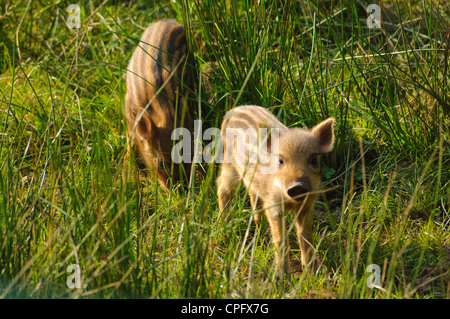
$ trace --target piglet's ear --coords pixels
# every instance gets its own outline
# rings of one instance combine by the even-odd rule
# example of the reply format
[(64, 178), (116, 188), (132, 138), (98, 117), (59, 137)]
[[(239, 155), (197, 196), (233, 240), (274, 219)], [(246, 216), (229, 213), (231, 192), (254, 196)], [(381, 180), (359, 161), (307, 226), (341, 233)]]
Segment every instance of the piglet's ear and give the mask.
[(325, 153), (329, 152), (333, 149), (334, 139), (334, 118), (328, 118), (315, 126), (311, 129), (311, 133), (319, 140), (320, 148), (320, 152)]
[(145, 112), (139, 121), (137, 127), (137, 131), (139, 135), (143, 138), (147, 140), (149, 140), (154, 138), (156, 133), (156, 128), (147, 112)]

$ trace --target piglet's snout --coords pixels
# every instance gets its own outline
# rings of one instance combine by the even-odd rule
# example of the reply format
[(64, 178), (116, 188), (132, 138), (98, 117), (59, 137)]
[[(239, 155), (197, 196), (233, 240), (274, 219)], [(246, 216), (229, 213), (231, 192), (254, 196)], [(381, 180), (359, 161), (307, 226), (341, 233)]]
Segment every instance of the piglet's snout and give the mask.
[(301, 179), (294, 179), (289, 185), (287, 190), (287, 194), (292, 198), (295, 199), (299, 199), (301, 198), (296, 198), (307, 193), (311, 190), (310, 189), (306, 182)]

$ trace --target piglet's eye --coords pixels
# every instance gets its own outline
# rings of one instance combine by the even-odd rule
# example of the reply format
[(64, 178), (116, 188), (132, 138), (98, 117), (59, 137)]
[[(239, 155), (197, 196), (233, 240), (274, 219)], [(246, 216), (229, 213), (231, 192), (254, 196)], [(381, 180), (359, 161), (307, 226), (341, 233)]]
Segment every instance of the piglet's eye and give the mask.
[(285, 161), (283, 157), (280, 156), (279, 159), (279, 163), (280, 167), (285, 165)]
[(311, 155), (311, 156), (309, 160), (309, 164), (314, 168), (316, 168), (316, 169), (320, 167), (320, 154), (315, 154)]

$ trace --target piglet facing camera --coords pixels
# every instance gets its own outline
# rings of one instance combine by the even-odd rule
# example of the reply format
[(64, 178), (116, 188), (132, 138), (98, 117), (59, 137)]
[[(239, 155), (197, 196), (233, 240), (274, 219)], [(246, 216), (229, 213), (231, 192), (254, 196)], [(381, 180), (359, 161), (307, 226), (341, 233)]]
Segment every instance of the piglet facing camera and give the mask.
[(278, 121), (276, 117), (264, 108), (257, 106), (242, 106), (230, 110), (226, 115), (223, 121), (221, 130), (223, 145), (224, 157), (217, 183), (220, 214), (221, 218), (227, 218), (232, 197), (239, 182), (243, 181), (249, 193), (254, 212), (255, 223), (260, 224), (260, 212), (263, 210), (270, 226), (274, 243), (277, 249), (276, 259), (278, 267), (289, 273), (290, 269), (289, 244), (284, 227), (283, 215), (284, 211), (290, 211), (294, 213), (298, 239), (300, 245), (302, 266), (314, 262), (314, 249), (312, 243), (312, 209), (317, 196), (320, 180), (320, 155), (332, 151), (334, 139), (334, 118), (329, 118), (320, 123), (309, 130), (298, 128), (289, 129)]

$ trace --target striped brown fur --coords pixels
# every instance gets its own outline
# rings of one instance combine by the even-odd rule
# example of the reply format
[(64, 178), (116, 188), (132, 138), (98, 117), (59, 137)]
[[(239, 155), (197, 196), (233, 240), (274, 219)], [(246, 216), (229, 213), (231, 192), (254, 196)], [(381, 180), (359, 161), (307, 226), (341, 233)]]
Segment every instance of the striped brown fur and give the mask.
[(134, 150), (138, 161), (144, 163), (152, 174), (156, 175), (161, 184), (165, 187), (169, 187), (169, 177), (174, 182), (180, 181), (182, 173), (187, 181), (190, 177), (190, 162), (179, 165), (172, 163), (171, 152), (173, 145), (171, 138), (172, 131), (177, 127), (185, 127), (192, 133), (192, 120), (189, 110), (189, 90), (194, 84), (194, 72), (188, 56), (185, 33), (182, 25), (173, 20), (163, 20), (151, 24), (145, 31), (129, 63), (126, 82), (127, 91), (125, 99), (125, 112), (127, 123), (129, 152)]
[[(230, 110), (225, 116), (221, 129), (224, 157), (217, 183), (220, 214), (222, 218), (227, 216), (237, 184), (242, 180), (248, 189), (256, 223), (260, 224), (260, 212), (264, 211), (270, 225), (274, 243), (277, 249), (277, 263), (286, 273), (290, 273), (289, 244), (283, 219), (284, 210), (293, 211), (296, 216), (297, 233), (302, 255), (301, 259), (304, 266), (311, 262), (313, 266), (317, 266), (314, 260), (314, 249), (312, 243), (312, 208), (317, 196), (320, 179), (320, 159), (319, 155), (331, 151), (334, 139), (333, 123), (335, 119), (331, 118), (325, 120), (309, 130), (297, 128), (288, 128), (278, 121), (276, 117), (265, 109), (257, 106), (242, 106)], [(244, 145), (238, 143), (243, 133), (246, 139)]]

